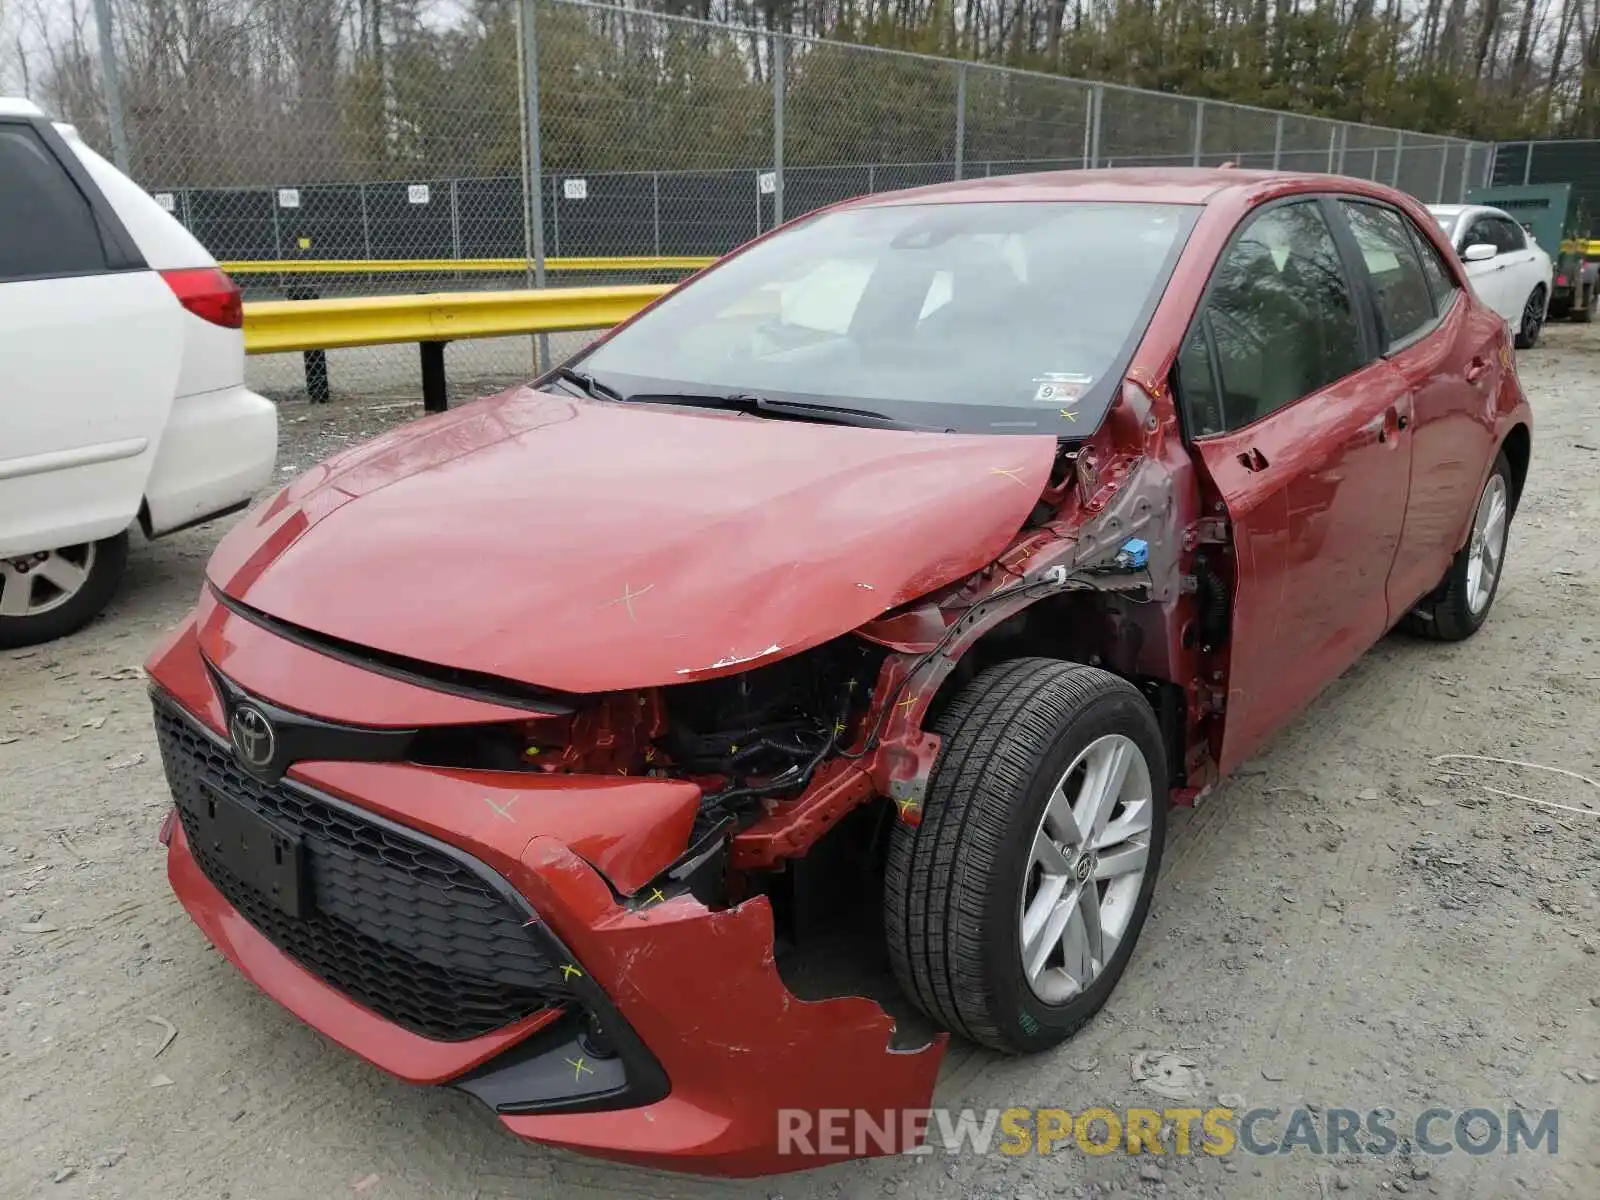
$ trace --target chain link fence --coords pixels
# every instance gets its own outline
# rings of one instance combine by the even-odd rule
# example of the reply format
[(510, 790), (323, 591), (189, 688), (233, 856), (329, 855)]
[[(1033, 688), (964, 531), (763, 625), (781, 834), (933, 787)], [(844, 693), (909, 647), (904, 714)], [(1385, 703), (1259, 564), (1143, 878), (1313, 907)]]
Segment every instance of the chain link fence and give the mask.
[[(215, 66), (203, 58), (175, 71), (159, 26), (130, 21), (141, 0), (114, 0), (113, 59), (100, 62), (103, 88), (68, 107), (87, 139), (108, 149), (223, 262), (233, 263), (248, 297), (298, 297), (673, 279), (682, 269), (570, 260), (719, 255), (784, 220), (852, 196), (963, 178), (1102, 166), (1220, 165), (1337, 172), (1394, 184), (1429, 202), (1455, 201), (1489, 177), (1492, 146), (619, 8), (580, 0), (488, 0), (427, 23), (390, 21), (380, 35), (343, 20), (344, 7), (313, 1), (263, 11), (293, 15), (295, 24), (278, 29), (246, 0), (215, 0), (221, 21), (236, 8), (251, 50)], [(532, 338), (453, 344), (448, 377), (466, 395), (525, 378), (536, 368)], [(405, 346), (331, 353), (334, 390), (364, 395), (415, 394), (416, 354)], [(296, 356), (251, 359), (251, 383), (271, 395), (293, 397), (304, 385)], [(553, 338), (556, 357), (582, 342)]]

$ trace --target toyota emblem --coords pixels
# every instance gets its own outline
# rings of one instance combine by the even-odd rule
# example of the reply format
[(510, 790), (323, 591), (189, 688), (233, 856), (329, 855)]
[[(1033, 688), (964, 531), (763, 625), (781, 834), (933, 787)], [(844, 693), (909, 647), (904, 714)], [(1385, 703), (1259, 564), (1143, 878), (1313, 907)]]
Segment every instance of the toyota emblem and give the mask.
[(276, 734), (267, 717), (253, 705), (246, 703), (235, 706), (230, 719), (229, 727), (232, 744), (237, 755), (245, 765), (258, 770), (270, 765), (276, 754)]

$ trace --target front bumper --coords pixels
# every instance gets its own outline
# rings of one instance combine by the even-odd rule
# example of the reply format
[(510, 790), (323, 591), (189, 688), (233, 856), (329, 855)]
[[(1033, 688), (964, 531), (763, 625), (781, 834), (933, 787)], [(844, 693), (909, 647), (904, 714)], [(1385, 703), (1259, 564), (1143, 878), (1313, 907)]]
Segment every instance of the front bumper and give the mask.
[[(876, 1003), (858, 996), (803, 1003), (785, 988), (774, 965), (771, 908), (763, 896), (722, 912), (710, 910), (690, 896), (637, 886), (683, 849), (682, 785), (666, 781), (508, 777), (390, 763), (299, 763), (284, 784), (409, 835), (443, 844), (481, 875), (502, 881), (561, 973), (548, 1005), (504, 1025), (452, 1041), (422, 1036), (365, 1005), (290, 954), (223, 894), (176, 821), (168, 831), (168, 875), (177, 897), (209, 939), (255, 983), (303, 1020), (384, 1070), (413, 1083), (450, 1084), (479, 1096), (519, 1136), (648, 1166), (705, 1173), (751, 1175), (793, 1170), (852, 1155), (780, 1153), (780, 1110), (860, 1109), (874, 1114), (927, 1108), (945, 1042), (905, 1053), (888, 1048), (894, 1023)], [(149, 668), (159, 691), (215, 740), (224, 723), (191, 620), (158, 651)], [(627, 814), (626, 837), (600, 837), (615, 809)], [(612, 1056), (594, 1056), (589, 1017), (595, 1017)], [(869, 1140), (857, 1152), (906, 1149)], [(587, 812), (591, 829), (576, 833), (573, 820)], [(293, 695), (265, 698), (295, 708)], [(631, 846), (621, 857), (603, 847)]]

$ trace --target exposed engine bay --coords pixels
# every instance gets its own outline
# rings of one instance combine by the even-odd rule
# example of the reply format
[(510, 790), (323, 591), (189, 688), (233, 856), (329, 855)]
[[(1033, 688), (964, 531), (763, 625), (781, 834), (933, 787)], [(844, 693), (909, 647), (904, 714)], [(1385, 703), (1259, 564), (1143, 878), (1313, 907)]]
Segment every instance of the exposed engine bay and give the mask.
[(803, 790), (822, 763), (850, 740), (850, 732), (865, 710), (885, 652), (848, 636), (742, 674), (663, 690), (668, 726), (657, 742), (665, 753), (668, 772), (707, 782), (720, 780), (706, 791), (705, 810), (710, 819), (749, 808), (763, 798), (788, 799)]

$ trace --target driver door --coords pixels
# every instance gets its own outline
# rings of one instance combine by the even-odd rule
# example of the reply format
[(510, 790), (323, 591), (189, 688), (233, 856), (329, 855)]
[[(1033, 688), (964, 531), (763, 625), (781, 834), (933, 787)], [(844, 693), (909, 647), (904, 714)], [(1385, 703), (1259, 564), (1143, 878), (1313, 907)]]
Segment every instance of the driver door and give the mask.
[(1352, 280), (1356, 266), (1334, 236), (1346, 220), (1330, 202), (1314, 198), (1274, 204), (1247, 218), (1223, 253), (1178, 359), (1179, 395), (1193, 449), (1228, 512), (1235, 574), (1228, 650), (1226, 711), (1220, 767), (1230, 771), (1382, 636), (1390, 624), (1386, 585), (1402, 531), (1409, 483), (1409, 439), (1402, 435), (1411, 399), (1407, 380), (1376, 352), (1376, 336), (1359, 312)]

